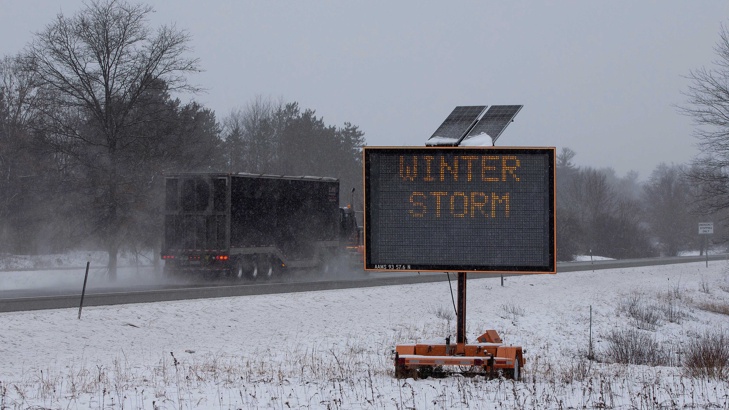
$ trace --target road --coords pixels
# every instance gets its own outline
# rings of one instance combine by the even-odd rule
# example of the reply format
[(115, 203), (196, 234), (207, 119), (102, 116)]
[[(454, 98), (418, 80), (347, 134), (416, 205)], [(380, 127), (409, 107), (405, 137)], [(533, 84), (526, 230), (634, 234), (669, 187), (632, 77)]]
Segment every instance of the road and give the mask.
[[(306, 274), (297, 274), (291, 280), (262, 282), (235, 282), (228, 280), (203, 281), (173, 280), (161, 277), (150, 268), (133, 269), (121, 268), (118, 281), (110, 282), (98, 269), (90, 278), (84, 300), (84, 306), (95, 306), (197, 299), (340, 289), (447, 281), (449, 276), (443, 273), (361, 272), (351, 274), (344, 278), (329, 277), (323, 278)], [(23, 311), (79, 307), (83, 282), (83, 267), (77, 270), (51, 271), (0, 272), (0, 312)], [(569, 272), (699, 262), (706, 260), (705, 256), (682, 257), (558, 263), (557, 274)], [(499, 274), (474, 274), (468, 279), (500, 278)], [(729, 254), (711, 255), (708, 260), (728, 260)], [(455, 281), (456, 275), (452, 274), (449, 279)]]

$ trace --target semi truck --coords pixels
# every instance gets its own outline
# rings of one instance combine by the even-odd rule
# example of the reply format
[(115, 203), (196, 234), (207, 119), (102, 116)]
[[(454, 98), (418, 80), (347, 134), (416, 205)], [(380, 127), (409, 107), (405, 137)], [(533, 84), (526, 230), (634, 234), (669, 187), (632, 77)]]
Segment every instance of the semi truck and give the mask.
[(334, 178), (305, 176), (283, 176), (242, 173), (180, 173), (165, 175), (164, 234), (161, 257), (165, 262), (165, 272), (172, 274), (186, 272), (253, 279), (268, 278), (291, 269), (318, 269), (326, 272), (340, 264), (362, 266), (361, 228), (351, 205), (339, 207), (340, 192), (338, 180)]

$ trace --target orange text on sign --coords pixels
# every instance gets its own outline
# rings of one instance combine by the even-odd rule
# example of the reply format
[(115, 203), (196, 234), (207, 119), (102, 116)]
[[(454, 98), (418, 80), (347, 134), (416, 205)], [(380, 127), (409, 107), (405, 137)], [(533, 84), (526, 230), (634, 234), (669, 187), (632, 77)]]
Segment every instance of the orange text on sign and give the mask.
[(499, 195), (495, 193), (488, 195), (483, 192), (455, 192), (451, 193), (442, 191), (430, 192), (423, 192), (415, 191), (410, 196), (409, 201), (412, 207), (409, 211), (410, 215), (419, 218), (431, 214), (438, 218), (445, 216), (460, 218), (477, 218), (481, 217), (494, 218), (501, 216), (508, 218), (510, 214), (510, 194), (506, 193)]
[(421, 156), (413, 155), (400, 155), (399, 160), (399, 176), (404, 181), (444, 182), (449, 181), (484, 182), (495, 182), (520, 181), (517, 171), (521, 165), (520, 160), (514, 155), (465, 155), (448, 157), (444, 156), (426, 155)]

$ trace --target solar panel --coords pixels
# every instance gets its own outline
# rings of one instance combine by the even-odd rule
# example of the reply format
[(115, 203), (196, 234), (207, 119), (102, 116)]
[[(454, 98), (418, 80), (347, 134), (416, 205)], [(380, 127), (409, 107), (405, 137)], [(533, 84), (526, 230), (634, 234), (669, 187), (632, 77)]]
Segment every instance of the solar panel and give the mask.
[(476, 125), (470, 131), (466, 137), (458, 143), (467, 141), (476, 137), (481, 137), (486, 133), (491, 139), (493, 144), (521, 109), (524, 105), (492, 105)]
[(428, 145), (443, 145), (450, 146), (457, 145), (463, 136), (465, 136), (473, 126), (484, 111), (487, 106), (457, 106), (452, 112), (438, 128), (425, 144)]

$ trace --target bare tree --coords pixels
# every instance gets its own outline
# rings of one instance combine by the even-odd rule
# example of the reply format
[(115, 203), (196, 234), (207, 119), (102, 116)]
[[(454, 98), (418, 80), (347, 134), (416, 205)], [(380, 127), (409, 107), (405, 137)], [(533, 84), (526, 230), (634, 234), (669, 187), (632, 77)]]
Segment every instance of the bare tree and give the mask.
[(276, 102), (261, 96), (257, 96), (243, 108), (234, 109), (228, 116), (223, 119), (223, 134), (225, 138), (227, 168), (234, 172), (246, 171), (255, 173), (270, 172), (278, 150), (278, 136), (282, 133), (275, 120), (275, 113), (283, 109), (284, 103), (280, 101)]
[(568, 147), (562, 147), (562, 148), (557, 156), (556, 160), (556, 164), (557, 168), (564, 169), (575, 169), (575, 165), (572, 163), (572, 159), (576, 156), (576, 152)]
[[(32, 131), (32, 126), (37, 119), (33, 109), (41, 100), (34, 74), (23, 70), (19, 55), (0, 59), (0, 193), (0, 254), (4, 251), (29, 254), (52, 251), (63, 251), (65, 242), (58, 239), (60, 233), (70, 226), (56, 217), (64, 212), (64, 205), (55, 201), (54, 194), (62, 185), (59, 180), (64, 166), (64, 157), (49, 155), (48, 149), (37, 144), (38, 138)], [(52, 216), (45, 212), (49, 203), (53, 203), (55, 211)]]
[(144, 97), (150, 93), (165, 91), (197, 91), (187, 82), (186, 75), (199, 71), (197, 59), (186, 57), (189, 47), (189, 34), (172, 26), (163, 26), (153, 31), (148, 25), (148, 16), (153, 10), (150, 6), (129, 4), (122, 0), (100, 0), (91, 2), (76, 15), (69, 17), (59, 14), (53, 23), (37, 34), (27, 49), (26, 68), (37, 76), (48, 104), (41, 108), (43, 132), (48, 136), (47, 142), (60, 152), (72, 157), (83, 169), (88, 192), (94, 195), (91, 208), (93, 224), (109, 255), (109, 276), (115, 278), (117, 257), (124, 226), (124, 216), (129, 206), (127, 195), (130, 184), (124, 171), (124, 161), (148, 142), (143, 139), (151, 136), (137, 133), (142, 124), (155, 122), (154, 105), (144, 106), (150, 99)]
[(681, 111), (692, 118), (696, 127), (694, 133), (699, 142), (698, 146), (701, 152), (693, 162), (693, 166), (689, 174), (694, 184), (701, 185), (702, 202), (712, 211), (729, 208), (729, 31), (723, 25), (719, 34), (720, 38), (714, 48), (717, 58), (710, 68), (703, 67), (690, 72), (688, 78), (691, 82), (685, 94), (688, 100), (686, 105), (679, 107)]

